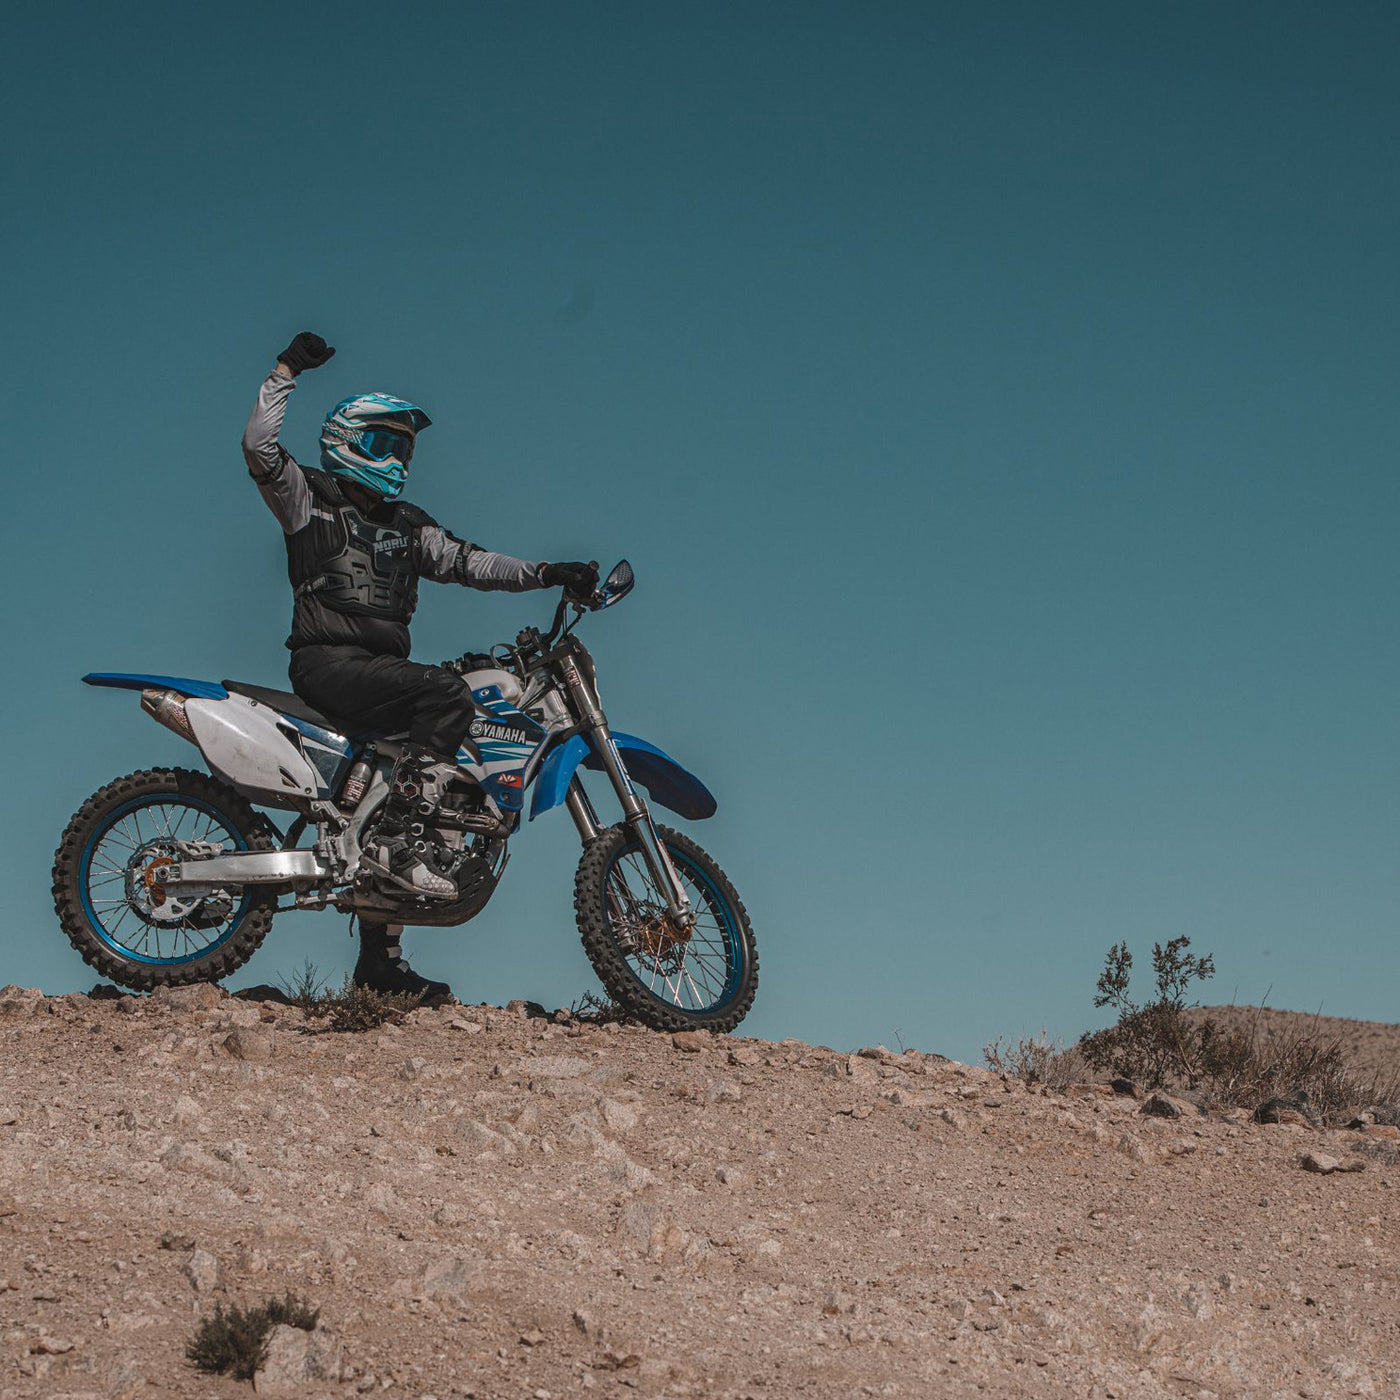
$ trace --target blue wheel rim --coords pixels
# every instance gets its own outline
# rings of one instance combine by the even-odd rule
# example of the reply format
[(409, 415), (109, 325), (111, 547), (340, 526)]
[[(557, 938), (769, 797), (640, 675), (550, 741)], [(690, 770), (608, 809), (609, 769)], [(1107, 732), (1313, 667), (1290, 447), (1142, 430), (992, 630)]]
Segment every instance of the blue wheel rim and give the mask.
[[(89, 926), (100, 941), (121, 959), (145, 965), (176, 967), (203, 959), (229, 941), (237, 931), (251, 904), (251, 896), (246, 893), (229, 918), (226, 929), (214, 939), (178, 956), (159, 956), (131, 947), (117, 940), (97, 913), (93, 902), (91, 874), (93, 857), (100, 843), (109, 836), (123, 818), (147, 807), (179, 806), (203, 813), (221, 825), (234, 850), (246, 850), (247, 846), (235, 823), (214, 805), (201, 799), (177, 793), (147, 795), (129, 800), (110, 813), (88, 839), (80, 856), (77, 875), (81, 906)], [(172, 924), (165, 927), (174, 933), (182, 933), (188, 942), (191, 931)], [(151, 927), (138, 920), (138, 926)]]
[[(711, 876), (692, 858), (668, 842), (666, 848), (679, 874), (695, 888), (704, 907), (681, 968), (671, 980), (654, 957), (651, 968), (638, 969), (641, 958), (623, 948), (630, 974), (642, 987), (674, 1009), (694, 1015), (712, 1014), (723, 1009), (738, 993), (745, 972), (745, 948), (738, 915)], [(640, 874), (648, 894), (655, 894), (649, 873), (644, 871), (638, 848), (628, 845), (613, 858), (605, 872), (603, 884), (606, 905), (608, 889), (621, 862), (632, 856), (634, 877)], [(691, 953), (703, 943), (710, 953), (722, 951), (725, 964), (723, 979), (717, 990), (703, 954), (698, 961), (691, 961)], [(714, 920), (719, 942), (703, 934), (700, 927), (707, 915)], [(704, 971), (699, 984), (695, 979), (697, 966)], [(685, 1004), (687, 989), (690, 1000), (699, 1004)], [(687, 962), (690, 976), (684, 976)], [(702, 983), (708, 1000), (700, 991)]]

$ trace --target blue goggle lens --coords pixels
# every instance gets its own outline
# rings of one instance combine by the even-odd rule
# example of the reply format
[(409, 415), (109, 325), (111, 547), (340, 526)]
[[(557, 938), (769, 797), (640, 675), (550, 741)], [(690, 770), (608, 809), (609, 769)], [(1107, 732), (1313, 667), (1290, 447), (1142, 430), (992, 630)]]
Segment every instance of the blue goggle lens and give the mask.
[(393, 457), (406, 464), (412, 455), (414, 440), (411, 436), (391, 429), (374, 429), (361, 432), (359, 444), (361, 449), (368, 458), (381, 461)]

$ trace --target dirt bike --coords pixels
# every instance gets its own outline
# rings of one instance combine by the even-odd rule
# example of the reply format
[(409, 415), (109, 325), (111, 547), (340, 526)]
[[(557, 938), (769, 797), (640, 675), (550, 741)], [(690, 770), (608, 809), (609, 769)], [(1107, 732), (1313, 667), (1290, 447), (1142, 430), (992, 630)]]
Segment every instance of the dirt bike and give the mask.
[[(336, 909), (390, 925), (457, 926), (481, 914), (499, 883), (529, 795), (529, 819), (563, 805), (584, 843), (574, 882), (574, 908), (585, 951), (608, 994), (629, 1014), (655, 1029), (734, 1029), (757, 993), (758, 959), (749, 917), (731, 883), (711, 857), (686, 835), (657, 823), (643, 794), (691, 821), (713, 815), (717, 801), (701, 781), (649, 741), (611, 729), (600, 704), (595, 663), (573, 630), (583, 615), (608, 608), (632, 591), (634, 572), (623, 560), (587, 600), (561, 599), (549, 629), (525, 628), (513, 643), (446, 663), (469, 689), (476, 716), (457, 756), (458, 769), (420, 841), (454, 868), (457, 897), (439, 902), (381, 882), (361, 864), (361, 842), (372, 830), (405, 736), (358, 732), (285, 691), (229, 680), (217, 683), (162, 675), (95, 673), (82, 678), (90, 685), (139, 691), (144, 712), (197, 747), (211, 771), (167, 768), (139, 771), (108, 784), (85, 802), (63, 834), (52, 876), (58, 920), (75, 948), (98, 972), (133, 990), (227, 977), (253, 957), (279, 911)], [(621, 810), (621, 821), (605, 826), (581, 780), (581, 768), (603, 774)], [(293, 815), (284, 830), (262, 808)]]

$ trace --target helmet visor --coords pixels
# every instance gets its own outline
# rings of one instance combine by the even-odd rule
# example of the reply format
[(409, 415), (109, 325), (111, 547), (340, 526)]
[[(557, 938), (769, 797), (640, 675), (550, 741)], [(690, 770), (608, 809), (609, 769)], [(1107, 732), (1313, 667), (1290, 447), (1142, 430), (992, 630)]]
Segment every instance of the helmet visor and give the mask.
[(359, 436), (359, 447), (367, 458), (377, 461), (383, 461), (393, 457), (406, 465), (412, 455), (414, 447), (414, 436), (395, 429), (382, 427), (362, 430)]

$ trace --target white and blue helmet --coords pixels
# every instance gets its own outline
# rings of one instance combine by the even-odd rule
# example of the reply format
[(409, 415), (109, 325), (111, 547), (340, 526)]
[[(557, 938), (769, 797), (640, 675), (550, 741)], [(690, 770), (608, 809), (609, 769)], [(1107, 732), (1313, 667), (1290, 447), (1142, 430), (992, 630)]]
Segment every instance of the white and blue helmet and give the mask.
[(320, 438), (322, 468), (329, 473), (349, 479), (389, 501), (397, 498), (404, 489), (417, 432), (432, 423), (427, 414), (414, 404), (383, 393), (375, 392), (346, 399), (330, 411), (323, 425)]

